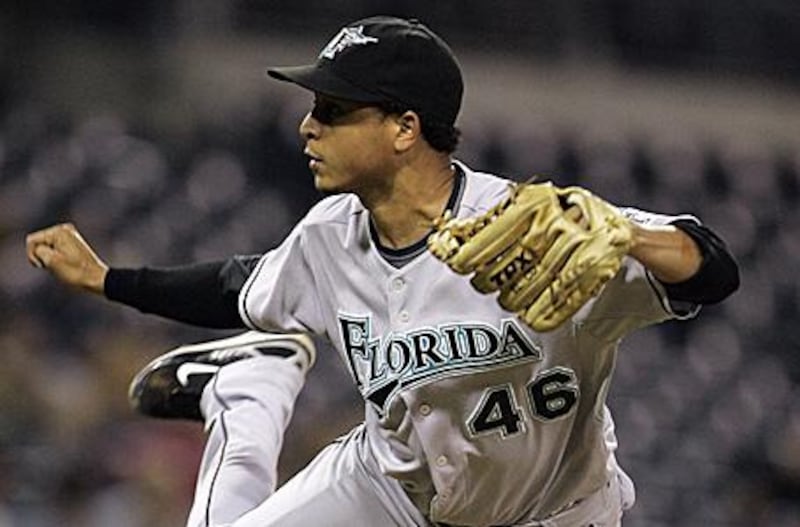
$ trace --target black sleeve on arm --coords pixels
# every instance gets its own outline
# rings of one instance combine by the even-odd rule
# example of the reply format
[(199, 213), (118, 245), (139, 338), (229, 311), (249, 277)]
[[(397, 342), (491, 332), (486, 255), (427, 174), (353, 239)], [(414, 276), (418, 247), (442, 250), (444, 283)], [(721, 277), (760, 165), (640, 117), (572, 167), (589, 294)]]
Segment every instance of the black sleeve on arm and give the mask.
[(108, 299), (136, 308), (140, 311), (199, 326), (224, 329), (246, 327), (238, 312), (238, 293), (260, 258), (260, 255), (248, 256), (237, 256), (223, 261), (166, 268), (110, 269), (106, 277), (104, 292)]
[(701, 266), (697, 273), (686, 281), (672, 284), (663, 284), (670, 300), (691, 302), (697, 304), (712, 304), (720, 302), (738, 289), (740, 281), (738, 267), (734, 259), (723, 242), (716, 234), (706, 227), (689, 220), (679, 220), (671, 223), (693, 239), (700, 249), (703, 259)]

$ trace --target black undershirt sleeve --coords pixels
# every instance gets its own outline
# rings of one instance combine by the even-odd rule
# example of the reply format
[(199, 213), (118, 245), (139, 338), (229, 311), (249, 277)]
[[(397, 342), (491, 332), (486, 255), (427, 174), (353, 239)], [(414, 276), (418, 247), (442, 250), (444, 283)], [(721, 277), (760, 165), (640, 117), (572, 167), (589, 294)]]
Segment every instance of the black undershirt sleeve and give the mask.
[(145, 313), (155, 314), (169, 319), (209, 328), (230, 329), (246, 327), (238, 312), (238, 293), (260, 258), (260, 255), (247, 256), (236, 256), (222, 261), (165, 268), (143, 268), (133, 269), (111, 268), (106, 277), (104, 291), (108, 299), (133, 307)]
[(703, 259), (701, 266), (697, 273), (686, 281), (672, 284), (663, 284), (670, 300), (690, 302), (697, 304), (712, 304), (720, 302), (738, 289), (740, 282), (738, 266), (722, 240), (715, 233), (705, 226), (701, 225), (689, 220), (678, 220), (672, 224), (683, 231), (693, 239), (700, 249)]

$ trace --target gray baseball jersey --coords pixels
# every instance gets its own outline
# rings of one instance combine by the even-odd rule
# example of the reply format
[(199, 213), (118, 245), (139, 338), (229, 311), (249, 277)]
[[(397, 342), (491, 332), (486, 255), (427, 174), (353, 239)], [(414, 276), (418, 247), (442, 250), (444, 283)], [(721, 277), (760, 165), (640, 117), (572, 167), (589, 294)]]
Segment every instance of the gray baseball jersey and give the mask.
[[(605, 401), (620, 339), (637, 328), (672, 317), (688, 317), (696, 313), (696, 306), (671, 306), (661, 285), (636, 261), (627, 257), (619, 274), (569, 321), (553, 332), (538, 334), (497, 304), (494, 296), (476, 293), (466, 277), (455, 274), (425, 251), (400, 267), (391, 264), (380, 254), (370, 233), (370, 215), (355, 195), (345, 194), (324, 199), (313, 208), (279, 247), (264, 256), (240, 294), (240, 315), (253, 329), (309, 332), (326, 337), (343, 358), (366, 402), (366, 426), (371, 446), (383, 472), (399, 480), (413, 501), (434, 521), (460, 525), (509, 524), (554, 513), (606, 484), (615, 441)], [(454, 215), (464, 217), (482, 214), (507, 195), (509, 182), (496, 176), (475, 172), (461, 164)], [(663, 224), (679, 219), (631, 209), (622, 209), (633, 221)]]

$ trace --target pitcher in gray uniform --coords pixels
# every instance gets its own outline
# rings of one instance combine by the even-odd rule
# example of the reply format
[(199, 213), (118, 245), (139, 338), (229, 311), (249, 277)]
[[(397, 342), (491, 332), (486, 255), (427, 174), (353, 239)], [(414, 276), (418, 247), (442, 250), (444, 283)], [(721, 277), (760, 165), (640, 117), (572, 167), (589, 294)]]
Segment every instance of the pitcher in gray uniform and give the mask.
[[(419, 21), (374, 16), (345, 26), (322, 50), (313, 65), (270, 69), (271, 76), (314, 92), (314, 105), (299, 126), (316, 188), (329, 196), (313, 207), (279, 246), (261, 255), (169, 268), (109, 269), (71, 225), (58, 225), (27, 236), (28, 259), (67, 282), (150, 313), (209, 327), (249, 327), (249, 332), (227, 339), (178, 348), (148, 365), (132, 382), (131, 399), (148, 416), (202, 419), (209, 434), (188, 526), (380, 526), (443, 525), (476, 526), (615, 526), (634, 501), (633, 484), (616, 462), (614, 424), (605, 403), (620, 340), (634, 330), (668, 319), (695, 317), (701, 305), (719, 302), (738, 288), (738, 268), (721, 239), (691, 215), (660, 215), (629, 208), (620, 209), (633, 221), (634, 243), (618, 274), (570, 320), (551, 332), (537, 333), (427, 252), (426, 240), (434, 220), (447, 211), (457, 218), (483, 214), (507, 195), (510, 181), (473, 170), (452, 157), (460, 136), (455, 126), (463, 91), (460, 68), (448, 45)], [(347, 366), (365, 402), (365, 422), (321, 451), (307, 467), (277, 490), (275, 473), (285, 427), (316, 352), (306, 333), (329, 341)]]

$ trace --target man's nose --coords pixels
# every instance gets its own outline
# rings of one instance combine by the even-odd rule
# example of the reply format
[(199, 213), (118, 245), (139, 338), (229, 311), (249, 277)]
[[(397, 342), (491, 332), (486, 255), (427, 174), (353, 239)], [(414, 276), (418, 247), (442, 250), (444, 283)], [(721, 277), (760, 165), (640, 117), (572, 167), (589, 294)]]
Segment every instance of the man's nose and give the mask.
[(306, 140), (315, 139), (319, 138), (319, 135), (321, 127), (320, 123), (312, 116), (311, 112), (308, 112), (302, 120), (299, 126), (299, 132), (302, 138)]

